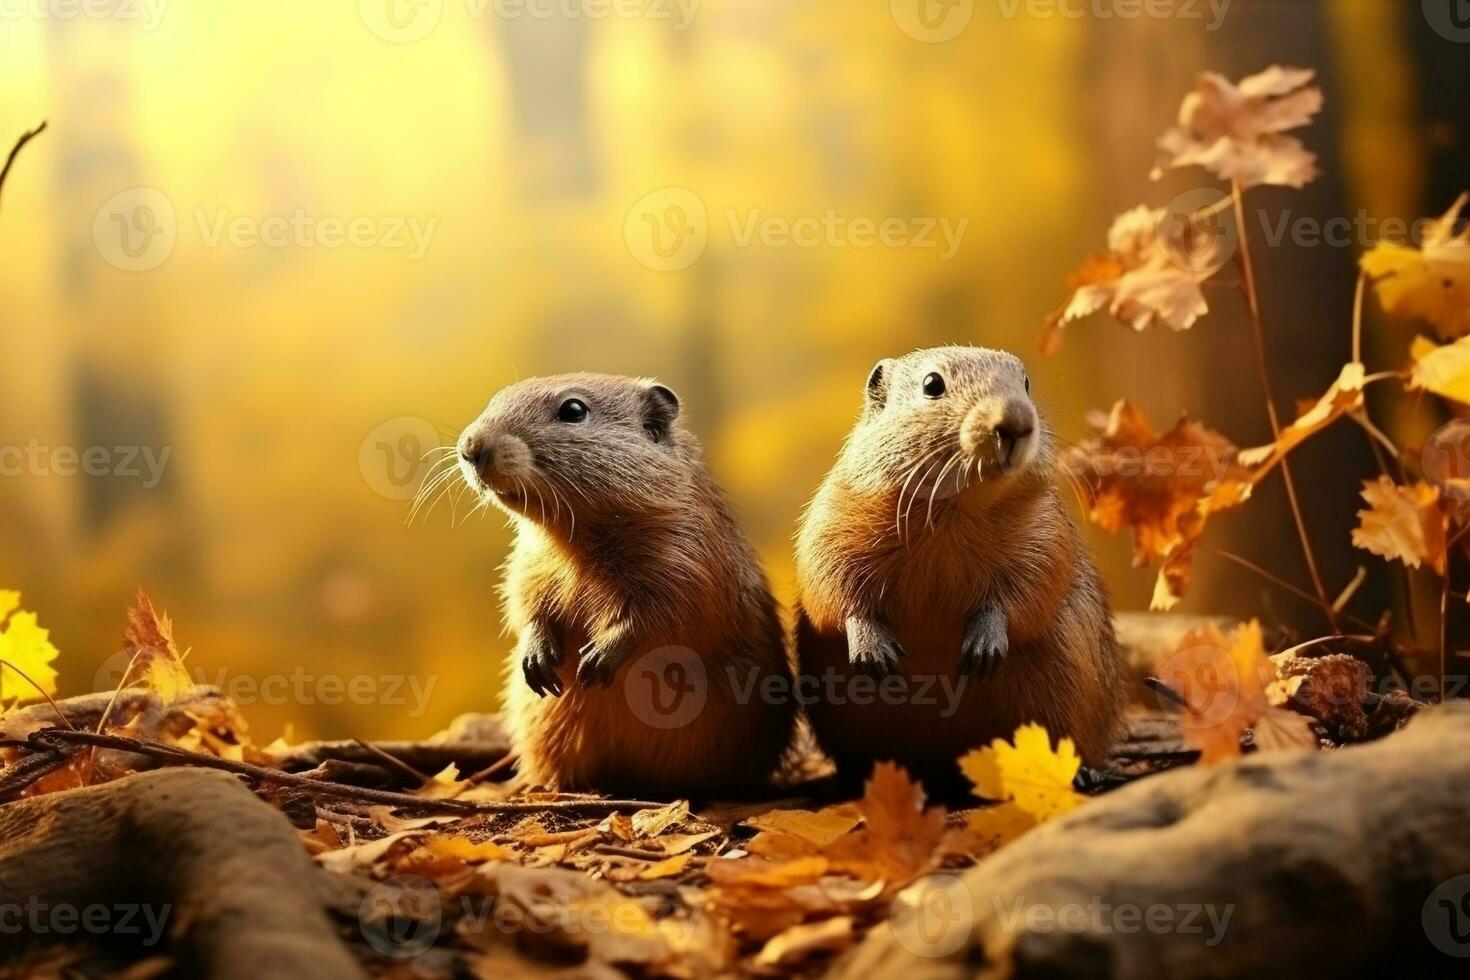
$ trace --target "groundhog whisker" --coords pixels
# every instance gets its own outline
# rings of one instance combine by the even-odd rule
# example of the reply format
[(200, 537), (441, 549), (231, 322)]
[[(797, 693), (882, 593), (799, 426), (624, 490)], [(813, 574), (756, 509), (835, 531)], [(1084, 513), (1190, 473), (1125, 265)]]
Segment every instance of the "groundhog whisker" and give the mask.
[(923, 485), (927, 482), (934, 467), (940, 463), (942, 459), (937, 459), (925, 468), (923, 477), (919, 481), (909, 499), (909, 504), (904, 513), (903, 522), (906, 534), (911, 529), (911, 514), (913, 506), (916, 502), (918, 493), (922, 490)]
[(903, 499), (908, 488), (910, 482), (922, 466), (933, 459), (947, 447), (938, 446), (923, 455), (910, 469), (901, 484), (895, 508), (895, 532), (902, 542), (904, 536), (903, 519)]
[(406, 525), (411, 526), (419, 512), (432, 497), (436, 498), (441, 490), (445, 490), (456, 473), (455, 468), (446, 468), (426, 478), (416, 495), (409, 514), (405, 521)]
[(457, 455), (458, 449), (457, 445), (441, 445), (430, 449), (418, 458), (422, 461), (435, 453), (443, 453), (448, 458)]
[(932, 527), (933, 510), (937, 493), (942, 486), (946, 473), (951, 465), (962, 460), (962, 456), (959, 450), (955, 452), (944, 465), (935, 479), (931, 489), (926, 513), (925, 526)]

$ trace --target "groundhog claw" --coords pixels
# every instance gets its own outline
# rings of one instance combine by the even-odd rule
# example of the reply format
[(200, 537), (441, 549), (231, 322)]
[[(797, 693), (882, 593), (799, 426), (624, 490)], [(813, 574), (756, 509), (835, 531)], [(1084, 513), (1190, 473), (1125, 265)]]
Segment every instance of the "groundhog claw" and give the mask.
[(962, 644), (958, 667), (959, 673), (973, 675), (983, 679), (992, 675), (1008, 652), (1008, 628), (1004, 610), (998, 605), (991, 605), (983, 609), (971, 618)]
[(595, 640), (582, 648), (577, 671), (577, 682), (585, 688), (598, 686), (609, 687), (613, 682), (616, 672), (632, 650), (632, 644), (627, 637), (619, 636), (610, 639)]
[(565, 690), (556, 669), (562, 658), (559, 644), (547, 631), (537, 629), (528, 637), (522, 659), (523, 674), (529, 687), (541, 698), (547, 695), (560, 696)]
[(878, 677), (883, 677), (899, 672), (901, 668), (900, 660), (906, 655), (904, 649), (886, 626), (875, 619), (854, 616), (847, 619), (846, 626), (849, 662), (857, 672)]

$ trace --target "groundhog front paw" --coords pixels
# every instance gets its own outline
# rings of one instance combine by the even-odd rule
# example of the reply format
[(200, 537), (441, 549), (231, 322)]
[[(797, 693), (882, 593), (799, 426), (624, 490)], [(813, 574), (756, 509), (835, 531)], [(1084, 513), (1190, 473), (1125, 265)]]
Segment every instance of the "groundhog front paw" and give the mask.
[(633, 645), (631, 636), (616, 634), (597, 638), (582, 648), (577, 673), (578, 684), (585, 687), (611, 686), (618, 669), (632, 651)]
[(529, 687), (539, 696), (544, 697), (548, 694), (559, 697), (565, 689), (556, 668), (563, 659), (559, 641), (548, 631), (536, 628), (527, 635), (521, 663), (524, 676)]
[(973, 675), (983, 679), (992, 675), (1008, 652), (1008, 627), (1004, 610), (997, 604), (981, 610), (970, 619), (962, 645), (958, 667), (959, 673)]
[(891, 631), (876, 619), (855, 616), (847, 618), (846, 625), (849, 663), (857, 672), (878, 677), (883, 677), (899, 672), (905, 651)]

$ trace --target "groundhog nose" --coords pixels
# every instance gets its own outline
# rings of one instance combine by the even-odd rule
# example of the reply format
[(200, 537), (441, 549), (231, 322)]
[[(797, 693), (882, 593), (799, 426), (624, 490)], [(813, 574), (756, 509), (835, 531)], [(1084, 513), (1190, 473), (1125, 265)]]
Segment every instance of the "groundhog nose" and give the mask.
[(999, 453), (1003, 467), (1013, 464), (1017, 446), (1034, 432), (1035, 426), (1034, 416), (1028, 407), (1018, 402), (1009, 402), (1001, 420), (994, 428), (995, 436), (999, 443)]
[(477, 434), (473, 435), (468, 434), (461, 439), (459, 450), (461, 458), (473, 466), (476, 471), (480, 471), (488, 461), (488, 451), (484, 438)]

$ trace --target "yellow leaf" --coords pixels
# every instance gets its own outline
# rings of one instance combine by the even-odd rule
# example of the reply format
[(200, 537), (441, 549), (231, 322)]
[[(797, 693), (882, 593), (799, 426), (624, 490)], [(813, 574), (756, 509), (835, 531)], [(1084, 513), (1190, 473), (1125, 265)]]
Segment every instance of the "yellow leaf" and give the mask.
[[(60, 653), (49, 640), (49, 630), (39, 627), (35, 613), (23, 611), (10, 615), (4, 631), (0, 633), (0, 659), (7, 664), (0, 668), (0, 703), (7, 703), (23, 698), (34, 697), (43, 692), (48, 695), (56, 692), (56, 670), (50, 665)], [(22, 672), (28, 680), (21, 678)]]
[(1013, 800), (1017, 806), (1039, 821), (1045, 821), (1068, 812), (1086, 800), (1071, 785), (1081, 765), (1071, 738), (1062, 738), (1054, 751), (1047, 730), (1039, 724), (1027, 723), (1017, 729), (1011, 743), (996, 738), (990, 746), (972, 751), (960, 759), (960, 768), (974, 784), (978, 795), (997, 800)]
[(431, 799), (441, 799), (459, 797), (470, 785), (468, 781), (459, 778), (457, 766), (451, 762), (427, 783), (415, 791), (415, 795)]
[(0, 590), (0, 623), (3, 623), (8, 616), (20, 606), (21, 594), (14, 590)]
[(477, 863), (493, 860), (500, 860), (512, 856), (510, 851), (490, 841), (475, 842), (463, 835), (449, 835), (447, 836), (432, 836), (423, 845), (425, 849), (437, 855), (455, 858), (466, 862)]
[(821, 849), (855, 827), (860, 816), (850, 808), (828, 808), (821, 811), (812, 811), (796, 809), (772, 811), (749, 819), (747, 823), (758, 830), (793, 835)]
[(688, 864), (692, 856), (688, 853), (682, 853), (655, 863), (641, 871), (638, 875), (639, 880), (653, 880), (673, 876), (683, 871)]
[(1425, 562), (1440, 575), (1444, 574), (1446, 559), (1446, 544), (1444, 520), (1439, 509), (1439, 490), (1423, 481), (1408, 485), (1398, 485), (1386, 476), (1365, 483), (1361, 494), (1370, 507), (1357, 513), (1361, 523), (1352, 532), (1352, 544), (1391, 560), (1398, 560), (1415, 569)]
[(980, 853), (988, 853), (1015, 839), (1037, 825), (1038, 819), (1012, 801), (972, 812), (967, 817), (967, 828), (976, 839)]
[(156, 694), (165, 705), (172, 704), (184, 692), (194, 685), (187, 671), (174, 639), (172, 625), (168, 615), (157, 612), (147, 592), (140, 587), (133, 607), (128, 611), (128, 621), (124, 634), (125, 642), (136, 651), (136, 662), (139, 680)]
[(1391, 244), (1378, 245), (1363, 256), (1360, 266), (1374, 282), (1375, 290), (1382, 305), (1389, 313), (1421, 319), (1433, 325), (1441, 337), (1448, 339), (1470, 334), (1470, 228), (1456, 235), (1454, 231), (1461, 212), (1470, 200), (1470, 194), (1463, 194), (1443, 217), (1430, 224), (1423, 237), (1423, 248), (1418, 250)]
[(1414, 361), (1410, 381), (1413, 387), (1425, 389), (1443, 397), (1462, 403), (1470, 403), (1470, 337), (1463, 338), (1453, 343), (1441, 346), (1423, 337), (1416, 337), (1411, 347), (1411, 355)]

